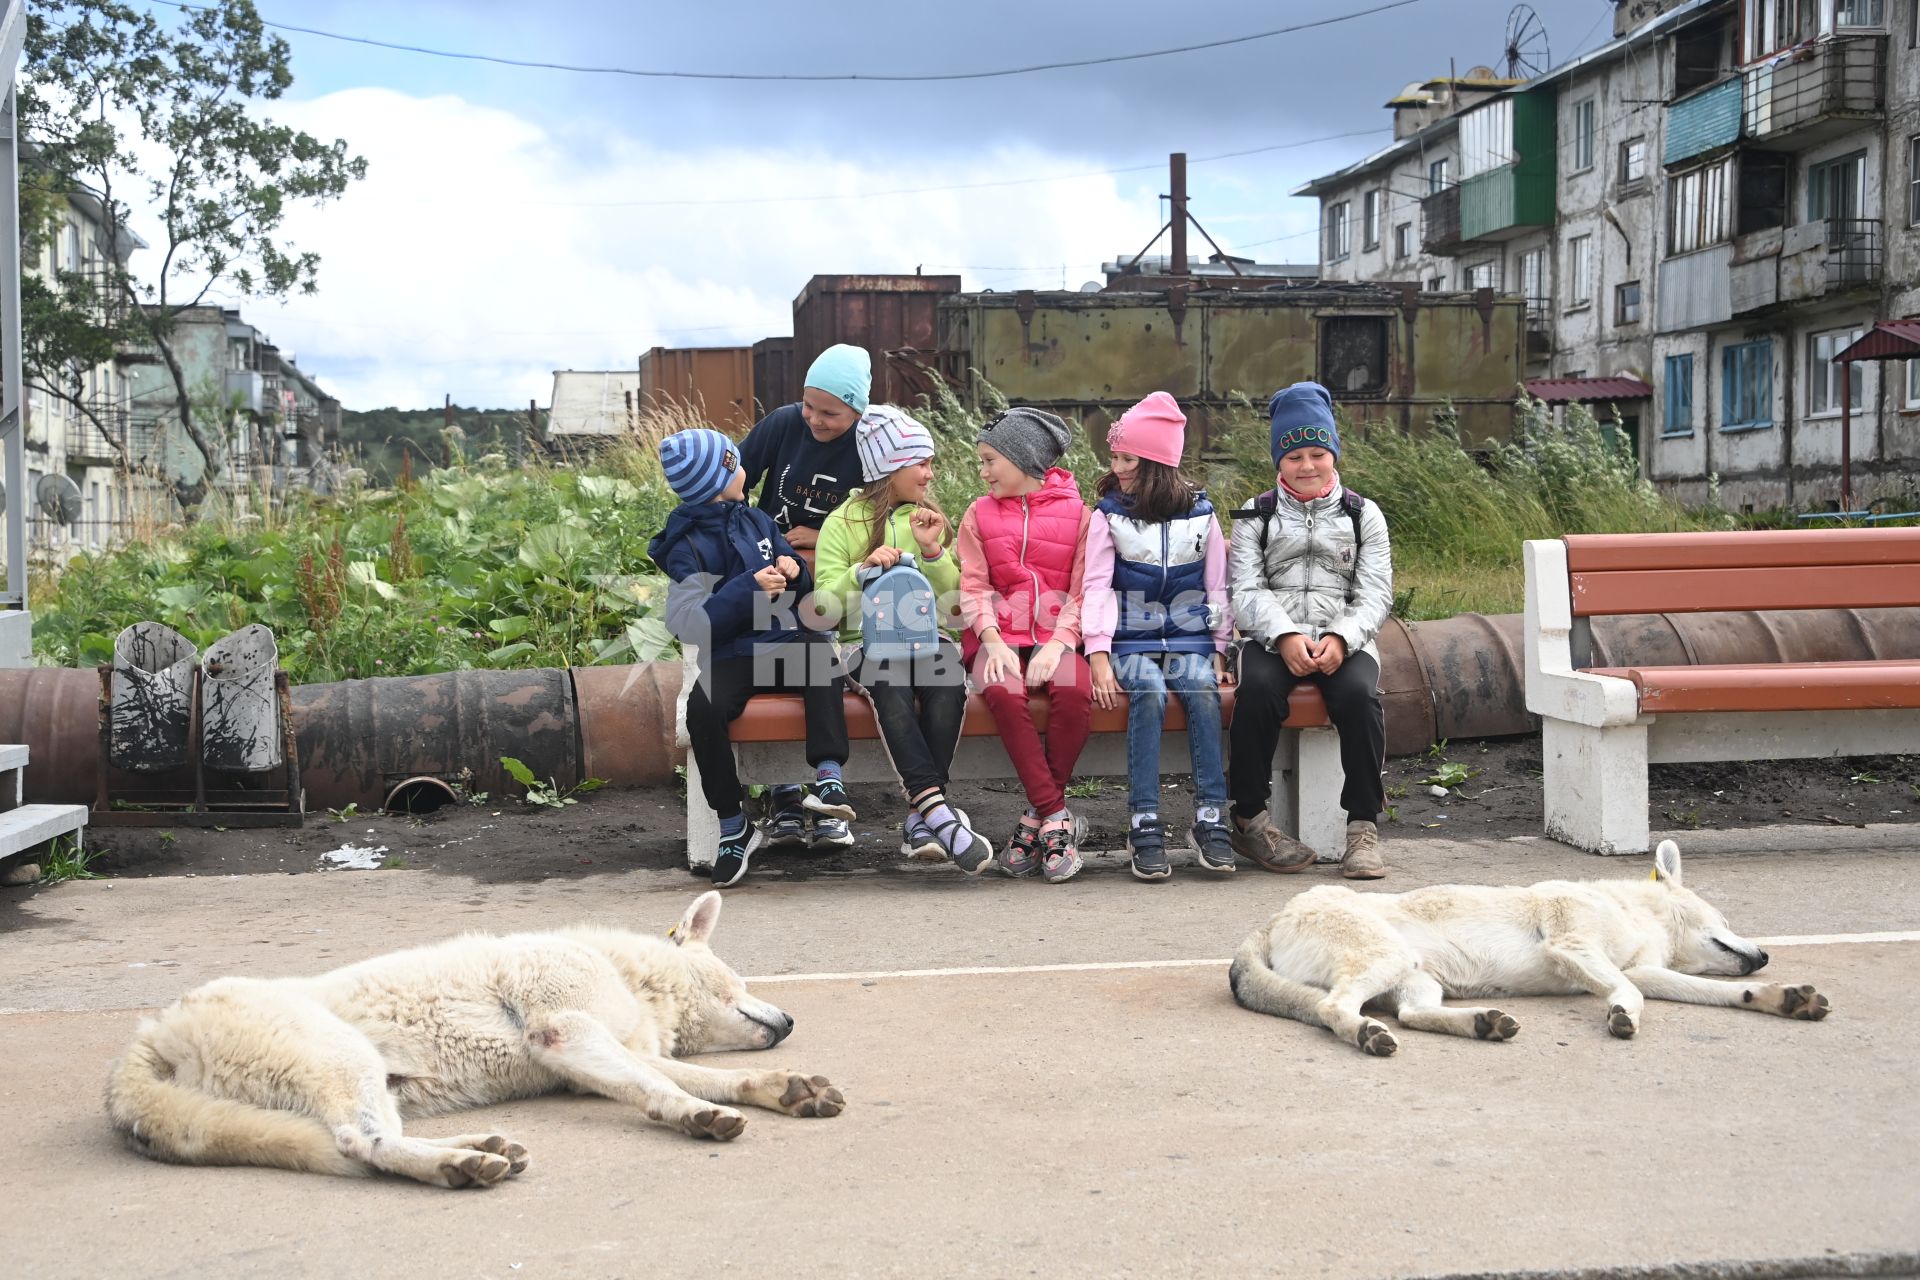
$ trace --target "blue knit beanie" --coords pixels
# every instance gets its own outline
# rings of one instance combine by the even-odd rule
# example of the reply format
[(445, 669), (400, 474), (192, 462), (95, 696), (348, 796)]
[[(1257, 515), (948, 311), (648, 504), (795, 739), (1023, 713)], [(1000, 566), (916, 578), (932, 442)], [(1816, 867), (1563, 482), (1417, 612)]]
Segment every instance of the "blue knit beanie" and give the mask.
[(1338, 458), (1341, 450), (1331, 395), (1325, 387), (1315, 382), (1302, 381), (1275, 392), (1269, 402), (1271, 454), (1276, 466), (1287, 453), (1300, 448), (1314, 446), (1326, 448)]
[(684, 504), (695, 505), (708, 502), (725, 490), (741, 467), (738, 449), (734, 441), (719, 431), (708, 429), (690, 429), (670, 435), (661, 441), (659, 450), (662, 467), (668, 484)]
[(812, 362), (805, 377), (804, 386), (824, 391), (839, 398), (857, 413), (864, 413), (868, 407), (872, 381), (871, 356), (866, 349), (846, 344), (837, 344), (827, 348)]

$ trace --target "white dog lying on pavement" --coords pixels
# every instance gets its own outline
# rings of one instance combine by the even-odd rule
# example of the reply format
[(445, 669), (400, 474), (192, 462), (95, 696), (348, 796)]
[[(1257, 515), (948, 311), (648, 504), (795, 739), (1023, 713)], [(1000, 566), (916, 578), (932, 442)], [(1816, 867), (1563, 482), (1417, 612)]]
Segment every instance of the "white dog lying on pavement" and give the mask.
[(1406, 1028), (1493, 1040), (1511, 1039), (1518, 1031), (1517, 1021), (1496, 1008), (1444, 1006), (1443, 998), (1593, 993), (1608, 998), (1608, 1028), (1615, 1037), (1631, 1038), (1638, 1028), (1645, 998), (1745, 1008), (1803, 1020), (1819, 1020), (1829, 1013), (1829, 1001), (1808, 985), (1715, 982), (1694, 974), (1745, 976), (1767, 964), (1767, 952), (1730, 931), (1721, 913), (1682, 885), (1680, 851), (1670, 839), (1659, 844), (1650, 880), (1546, 882), (1527, 887), (1434, 886), (1400, 894), (1364, 894), (1332, 885), (1303, 892), (1246, 940), (1231, 965), (1230, 983), (1235, 999), (1248, 1009), (1319, 1025), (1374, 1056), (1394, 1054), (1398, 1042), (1384, 1025), (1362, 1014), (1369, 1001), (1387, 1007)]
[(334, 1174), (392, 1173), (447, 1187), (490, 1186), (527, 1168), (526, 1148), (491, 1133), (425, 1140), (403, 1135), (401, 1116), (426, 1116), (559, 1091), (598, 1094), (642, 1108), (647, 1117), (692, 1135), (730, 1141), (746, 1124), (732, 1102), (808, 1117), (835, 1117), (846, 1100), (826, 1079), (779, 1070), (723, 1070), (677, 1062), (680, 1055), (773, 1047), (793, 1030), (793, 1018), (750, 995), (741, 979), (708, 948), (722, 896), (710, 891), (698, 897), (667, 937), (592, 927), (498, 937), (475, 935), (373, 958), (314, 978), (222, 978), (206, 984), (141, 1024), (129, 1053), (112, 1070), (105, 1103), (113, 1123), (138, 1151), (158, 1160), (207, 1165), (251, 1164)]

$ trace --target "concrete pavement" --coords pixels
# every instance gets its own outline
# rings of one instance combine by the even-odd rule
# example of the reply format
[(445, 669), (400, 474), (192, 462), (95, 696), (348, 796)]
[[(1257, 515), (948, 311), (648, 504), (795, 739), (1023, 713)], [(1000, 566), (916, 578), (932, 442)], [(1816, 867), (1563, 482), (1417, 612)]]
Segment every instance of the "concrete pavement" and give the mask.
[[(1717, 1274), (1902, 1274), (1920, 1267), (1920, 1031), (1910, 1018), (1920, 941), (1810, 941), (1920, 930), (1920, 834), (1909, 828), (1687, 834), (1687, 876), (1749, 937), (1810, 939), (1771, 946), (1775, 980), (1813, 981), (1836, 1005), (1819, 1025), (1655, 1002), (1636, 1041), (1611, 1041), (1595, 998), (1501, 1000), (1523, 1029), (1504, 1046), (1406, 1032), (1397, 1058), (1369, 1059), (1318, 1030), (1238, 1010), (1217, 961), (1285, 898), (1331, 873), (1136, 884), (1107, 864), (1065, 886), (966, 880), (949, 870), (752, 883), (730, 893), (716, 948), (799, 1020), (777, 1060), (831, 1077), (850, 1097), (845, 1116), (810, 1122), (753, 1112), (740, 1140), (718, 1147), (657, 1130), (599, 1099), (543, 1098), (416, 1126), (424, 1134), (496, 1128), (531, 1148), (531, 1170), (484, 1194), (254, 1170), (161, 1167), (126, 1153), (104, 1126), (98, 1092), (139, 1011), (219, 973), (302, 973), (470, 928), (529, 929), (593, 918), (664, 930), (700, 885), (678, 873), (493, 887), (414, 871), (98, 882), (0, 896), (0, 1089), (14, 1133), (0, 1265), (21, 1276), (310, 1274), (428, 1276), (1269, 1274), (1421, 1275), (1718, 1265)], [(1389, 844), (1397, 875), (1379, 886), (1645, 874), (1641, 860), (1592, 858), (1543, 841)], [(888, 976), (978, 966), (1015, 972)]]

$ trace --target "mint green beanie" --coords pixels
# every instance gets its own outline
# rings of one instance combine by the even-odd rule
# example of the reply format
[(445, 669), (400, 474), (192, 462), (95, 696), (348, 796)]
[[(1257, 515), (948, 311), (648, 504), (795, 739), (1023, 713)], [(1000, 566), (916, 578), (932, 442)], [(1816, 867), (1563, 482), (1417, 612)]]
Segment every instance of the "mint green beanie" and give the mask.
[(868, 409), (872, 381), (871, 356), (866, 349), (846, 344), (837, 344), (827, 348), (813, 361), (806, 374), (804, 386), (824, 391), (839, 398), (858, 414)]

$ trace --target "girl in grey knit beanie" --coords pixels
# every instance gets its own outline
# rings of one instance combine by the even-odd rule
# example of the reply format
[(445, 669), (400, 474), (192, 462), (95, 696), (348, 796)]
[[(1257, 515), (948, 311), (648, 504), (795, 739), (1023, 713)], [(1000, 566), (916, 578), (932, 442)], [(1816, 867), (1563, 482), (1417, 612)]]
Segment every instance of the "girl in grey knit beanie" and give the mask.
[(1019, 406), (1008, 409), (982, 429), (975, 442), (986, 444), (1025, 473), (1036, 478), (1044, 478), (1048, 470), (1067, 450), (1071, 442), (1071, 429), (1060, 417), (1037, 408)]

